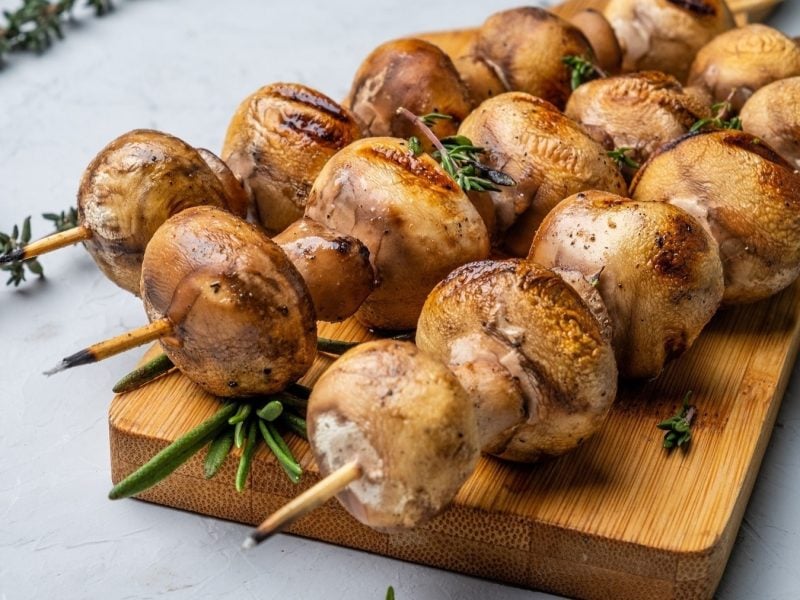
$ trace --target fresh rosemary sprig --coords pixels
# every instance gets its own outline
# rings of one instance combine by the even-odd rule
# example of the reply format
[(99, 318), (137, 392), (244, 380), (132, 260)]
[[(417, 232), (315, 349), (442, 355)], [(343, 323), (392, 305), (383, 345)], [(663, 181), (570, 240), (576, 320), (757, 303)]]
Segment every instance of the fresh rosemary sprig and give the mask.
[[(249, 401), (228, 403), (208, 419), (179, 438), (115, 486), (108, 495), (112, 499), (124, 498), (140, 493), (161, 481), (205, 447), (209, 447), (204, 464), (204, 476), (209, 479), (218, 473), (234, 446), (242, 450), (235, 478), (236, 491), (242, 492), (245, 488), (259, 438), (263, 439), (291, 480), (296, 484), (302, 476), (302, 468), (293, 455), (276, 425), (303, 435), (306, 429), (304, 402), (303, 398), (296, 398), (296, 402), (290, 407), (275, 398), (293, 397), (288, 390), (277, 395)], [(304, 394), (306, 389), (290, 386)]]
[(682, 447), (688, 445), (692, 438), (691, 427), (697, 412), (696, 407), (689, 404), (692, 393), (690, 390), (684, 397), (681, 409), (674, 416), (659, 423), (657, 427), (665, 431), (663, 446), (666, 450), (671, 450), (676, 447)]
[[(451, 117), (437, 113), (431, 113), (421, 116), (416, 115), (402, 107), (396, 111), (411, 120), (436, 149), (432, 154), (433, 158), (437, 160), (445, 171), (465, 192), (472, 191), (498, 191), (498, 186), (512, 186), (517, 184), (511, 177), (500, 171), (494, 170), (478, 161), (477, 157), (484, 153), (484, 149), (474, 145), (468, 137), (456, 135), (440, 139), (430, 130), (430, 124), (438, 120)], [(408, 141), (411, 152), (416, 156), (422, 152), (422, 148), (418, 138), (412, 136)]]
[(574, 90), (584, 83), (596, 79), (606, 77), (607, 74), (599, 67), (581, 56), (573, 55), (567, 55), (562, 58), (562, 61), (570, 71), (570, 77), (571, 89)]
[(690, 132), (696, 132), (706, 128), (719, 129), (742, 130), (742, 122), (740, 116), (727, 117), (732, 113), (733, 109), (731, 102), (728, 100), (713, 104), (711, 108), (713, 115), (712, 117), (700, 119), (692, 125)]
[(395, 594), (393, 586), (389, 586), (386, 593), (386, 597), (385, 600), (395, 600)]
[[(60, 40), (64, 38), (63, 24), (73, 19), (72, 12), (78, 0), (23, 0), (22, 6), (12, 11), (3, 11), (4, 23), (0, 23), (0, 69), (3, 65), (4, 55), (11, 52), (30, 51), (40, 54), (50, 47), (56, 39)], [(85, 6), (93, 8), (96, 16), (101, 16), (109, 12), (113, 7), (111, 0), (86, 0)]]
[[(21, 229), (16, 225), (14, 225), (10, 234), (0, 232), (0, 255), (8, 254), (25, 246), (31, 240), (31, 227), (30, 223), (31, 217), (29, 216), (24, 219)], [(0, 266), (0, 270), (10, 272), (10, 276), (5, 285), (13, 285), (16, 287), (22, 282), (26, 280), (26, 269), (40, 278), (44, 276), (43, 269), (39, 262), (34, 258), (28, 260), (11, 262)]]
[(620, 168), (627, 167), (635, 170), (640, 168), (640, 164), (629, 156), (627, 154), (633, 150), (629, 147), (620, 147), (606, 153), (608, 156), (617, 163)]

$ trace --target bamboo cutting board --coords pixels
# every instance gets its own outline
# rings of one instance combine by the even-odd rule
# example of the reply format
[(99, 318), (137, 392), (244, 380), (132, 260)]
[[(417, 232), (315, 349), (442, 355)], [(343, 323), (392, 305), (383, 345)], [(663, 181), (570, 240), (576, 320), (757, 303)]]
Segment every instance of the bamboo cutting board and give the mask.
[[(656, 382), (624, 386), (604, 428), (577, 451), (546, 464), (524, 466), (484, 457), (447, 512), (418, 530), (392, 536), (375, 532), (353, 520), (334, 500), (291, 526), (293, 533), (398, 558), (519, 585), (587, 599), (710, 598), (719, 581), (739, 527), (800, 344), (800, 282), (768, 301), (719, 313), (689, 353), (671, 365)], [(250, 524), (257, 523), (318, 479), (306, 442), (290, 437), (290, 445), (307, 472), (302, 483), (295, 487), (263, 447), (258, 450), (247, 490), (239, 495), (232, 486), (238, 457), (231, 457), (215, 480), (203, 480), (202, 457), (195, 457), (165, 481), (141, 495), (141, 499)], [(217, 409), (219, 403), (176, 372), (139, 390), (115, 397), (110, 410), (112, 479), (116, 482)], [(692, 389), (699, 414), (690, 451), (668, 453), (661, 448), (661, 432), (654, 425), (675, 413), (685, 392)], [(357, 340), (369, 337), (355, 322), (321, 326), (320, 335)], [(312, 384), (331, 358), (320, 358), (304, 383)]]
[[(292, 525), (289, 532), (397, 558), (585, 599), (681, 599), (710, 598), (718, 584), (735, 539), (800, 345), (800, 282), (783, 293), (767, 301), (719, 313), (688, 354), (669, 366), (657, 381), (623, 386), (611, 415), (601, 431), (575, 452), (546, 464), (524, 466), (484, 457), (447, 512), (417, 530), (391, 536), (373, 531), (355, 521), (334, 500)], [(300, 484), (293, 486), (263, 445), (257, 451), (246, 491), (239, 495), (232, 484), (239, 456), (234, 452), (214, 481), (203, 479), (202, 456), (195, 457), (163, 482), (138, 497), (144, 500), (254, 525), (319, 479), (305, 441), (288, 435), (288, 441), (307, 473)], [(219, 403), (178, 373), (173, 373), (139, 390), (113, 398), (109, 414), (112, 476), (115, 483), (218, 409)], [(699, 412), (690, 451), (665, 453), (656, 423), (674, 414), (689, 389)], [(728, 0), (739, 21), (758, 20), (777, 2), (766, 0)], [(348, 340), (370, 339), (371, 335), (353, 321), (340, 325), (321, 325), (319, 335)], [(557, 10), (565, 15), (604, 3), (588, 0), (571, 0)], [(321, 356), (303, 383), (311, 385), (332, 360)]]

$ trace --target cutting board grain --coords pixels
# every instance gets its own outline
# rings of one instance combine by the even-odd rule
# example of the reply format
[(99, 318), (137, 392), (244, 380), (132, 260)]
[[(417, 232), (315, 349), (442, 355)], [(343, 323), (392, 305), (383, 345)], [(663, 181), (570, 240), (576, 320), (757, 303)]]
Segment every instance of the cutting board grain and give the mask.
[[(623, 385), (614, 409), (602, 430), (573, 453), (544, 464), (525, 466), (484, 458), (446, 513), (417, 530), (393, 536), (377, 533), (354, 521), (334, 500), (291, 526), (292, 533), (398, 558), (519, 585), (587, 599), (710, 598), (723, 572), (796, 358), (800, 339), (800, 283), (762, 303), (719, 312), (688, 354), (670, 365), (657, 381)], [(308, 472), (299, 486), (291, 484), (264, 447), (257, 453), (247, 490), (239, 495), (232, 487), (237, 458), (231, 457), (215, 480), (203, 480), (201, 458), (196, 457), (159, 485), (140, 495), (141, 499), (253, 525), (319, 479), (305, 441), (290, 436), (290, 445)], [(213, 413), (219, 404), (181, 375), (174, 372), (142, 389), (115, 397), (110, 408), (112, 478), (115, 483), (177, 437)], [(675, 412), (688, 389), (700, 411), (690, 451), (665, 452), (655, 424)], [(321, 325), (320, 335), (358, 341), (371, 336), (353, 321), (340, 325)], [(311, 385), (332, 359), (321, 356), (304, 382)]]

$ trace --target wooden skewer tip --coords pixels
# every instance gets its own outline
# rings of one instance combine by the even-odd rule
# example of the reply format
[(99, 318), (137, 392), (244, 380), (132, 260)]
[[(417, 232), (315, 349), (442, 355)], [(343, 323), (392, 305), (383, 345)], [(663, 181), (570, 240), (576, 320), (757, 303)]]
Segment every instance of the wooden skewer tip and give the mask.
[(351, 483), (361, 477), (363, 470), (358, 461), (354, 460), (337, 469), (305, 492), (295, 498), (271, 515), (246, 538), (242, 545), (243, 550), (255, 547), (299, 518), (321, 505), (336, 494), (344, 489)]

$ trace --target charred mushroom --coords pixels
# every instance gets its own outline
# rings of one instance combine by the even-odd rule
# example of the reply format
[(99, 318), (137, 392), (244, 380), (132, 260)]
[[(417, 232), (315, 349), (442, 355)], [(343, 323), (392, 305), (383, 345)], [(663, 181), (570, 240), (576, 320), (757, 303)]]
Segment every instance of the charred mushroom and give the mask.
[(450, 58), (442, 50), (430, 43), (419, 39), (401, 39), (382, 44), (367, 57), (358, 69), (346, 102), (361, 123), (365, 132), (372, 136), (390, 136), (406, 138), (417, 133), (410, 122), (396, 113), (398, 108), (404, 107), (415, 114), (422, 115), (435, 112), (449, 115), (451, 119), (437, 121), (432, 127), (439, 138), (454, 134), (460, 123), (472, 109), (471, 98)]
[(726, 32), (718, 36), (701, 48), (692, 64), (688, 80), (690, 85), (704, 86), (717, 102), (730, 100), (734, 109), (739, 110), (747, 99), (758, 89), (774, 81), (800, 75), (800, 48), (793, 40), (777, 30), (762, 24), (752, 24)]
[(325, 166), (313, 186), (306, 209), (306, 216), (338, 232), (350, 235), (362, 241), (368, 247), (377, 282), (376, 287), (355, 315), (367, 327), (385, 329), (406, 329), (414, 327), (428, 292), (451, 271), (459, 265), (486, 257), (489, 250), (488, 234), (484, 222), (465, 194), (435, 160), (426, 154), (415, 155), (404, 140), (392, 138), (368, 138), (352, 144), (334, 156)]
[(297, 84), (277, 83), (263, 87), (245, 99), (238, 108), (228, 128), (221, 156), (253, 197), (261, 224), (272, 234), (278, 233), (302, 216), (308, 194), (315, 178), (327, 160), (340, 149), (360, 137), (360, 131), (352, 115), (328, 97), (310, 88)]
[(641, 165), (658, 146), (689, 132), (694, 123), (700, 119), (710, 117), (709, 105), (699, 100), (695, 93), (688, 93), (674, 77), (653, 71), (649, 71), (594, 80), (580, 86), (572, 93), (564, 114), (583, 125), (593, 138), (610, 150), (617, 148), (630, 148), (628, 157)]
[(471, 397), (475, 407), (482, 450), (513, 461), (532, 462), (546, 456), (555, 456), (571, 450), (595, 432), (603, 422), (616, 395), (617, 372), (610, 342), (597, 319), (575, 290), (554, 272), (534, 264), (518, 260), (473, 262), (457, 269), (430, 293), (419, 320), (416, 341), (418, 346), (448, 365)]
[(609, 0), (603, 12), (615, 31), (623, 52), (623, 71), (655, 70), (670, 74), (684, 82), (692, 61), (700, 48), (716, 36), (734, 27), (734, 20), (724, 0)]
[(514, 92), (500, 95), (485, 102), (468, 117), (459, 129), (459, 133), (487, 151), (481, 160), (488, 166), (504, 172), (516, 181), (516, 185), (488, 193), (494, 203), (498, 230), (507, 250), (515, 256), (526, 256), (537, 227), (546, 214), (565, 197), (582, 190), (597, 189), (623, 194), (627, 188), (624, 179), (604, 148), (590, 137), (578, 124), (566, 117), (550, 103), (525, 93)]
[(599, 273), (597, 288), (607, 307), (613, 330), (613, 345), (621, 375), (634, 378), (650, 378), (658, 376), (667, 361), (681, 355), (691, 345), (718, 308), (723, 292), (722, 266), (716, 242), (692, 216), (666, 203), (636, 202), (603, 192), (591, 191), (577, 194), (563, 201), (546, 217), (534, 239), (529, 259), (546, 266), (575, 269), (590, 277)]
[(309, 290), (318, 319), (331, 322), (342, 321), (355, 313), (374, 287), (374, 275), (370, 262), (369, 250), (362, 242), (348, 235), (338, 233), (308, 218), (302, 218), (272, 239), (286, 254), (303, 277)]
[(775, 150), (796, 169), (800, 169), (800, 77), (792, 77), (774, 82), (759, 89), (744, 105), (740, 113), (743, 130), (762, 140)]
[(632, 197), (636, 200), (650, 202), (669, 202), (694, 216), (718, 242), (725, 274), (725, 304), (734, 304), (757, 301), (778, 292), (794, 281), (800, 272), (800, 174), (758, 138), (744, 132), (725, 130), (686, 136), (662, 148), (638, 173), (631, 186)]

